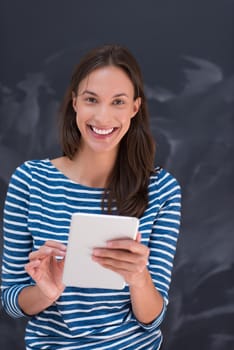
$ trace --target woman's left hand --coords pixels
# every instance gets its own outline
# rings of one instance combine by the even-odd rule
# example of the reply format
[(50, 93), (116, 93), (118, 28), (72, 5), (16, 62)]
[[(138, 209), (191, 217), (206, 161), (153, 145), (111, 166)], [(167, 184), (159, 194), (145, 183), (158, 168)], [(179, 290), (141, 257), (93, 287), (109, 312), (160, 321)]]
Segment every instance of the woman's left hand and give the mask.
[(104, 267), (116, 272), (123, 276), (126, 282), (131, 286), (138, 286), (140, 287), (144, 285), (147, 276), (146, 272), (147, 270), (146, 266), (148, 261), (149, 253), (149, 248), (144, 245), (140, 243), (141, 236), (138, 232), (136, 240), (126, 239), (121, 239), (109, 241), (107, 242), (107, 246), (104, 248), (94, 248), (92, 257), (94, 261), (95, 261)]

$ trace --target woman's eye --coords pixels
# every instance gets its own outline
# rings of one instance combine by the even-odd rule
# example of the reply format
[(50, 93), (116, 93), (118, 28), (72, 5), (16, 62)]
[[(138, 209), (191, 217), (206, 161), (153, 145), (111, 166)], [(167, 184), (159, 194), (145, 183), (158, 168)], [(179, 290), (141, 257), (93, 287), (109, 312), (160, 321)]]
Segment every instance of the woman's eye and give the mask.
[(88, 97), (87, 99), (86, 97), (86, 101), (90, 103), (96, 103), (97, 102), (96, 98), (92, 97)]
[(116, 100), (115, 101), (114, 99), (113, 104), (117, 105), (121, 105), (125, 103), (123, 100), (119, 99)]

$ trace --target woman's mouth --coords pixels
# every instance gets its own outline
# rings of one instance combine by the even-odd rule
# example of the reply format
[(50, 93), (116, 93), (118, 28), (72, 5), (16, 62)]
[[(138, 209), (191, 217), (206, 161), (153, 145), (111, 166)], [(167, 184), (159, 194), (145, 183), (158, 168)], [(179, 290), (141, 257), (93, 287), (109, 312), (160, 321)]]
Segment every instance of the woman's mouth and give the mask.
[(89, 126), (94, 133), (98, 135), (106, 135), (104, 136), (112, 134), (113, 132), (116, 128), (112, 127), (114, 128), (102, 129), (100, 129), (94, 126), (90, 125)]

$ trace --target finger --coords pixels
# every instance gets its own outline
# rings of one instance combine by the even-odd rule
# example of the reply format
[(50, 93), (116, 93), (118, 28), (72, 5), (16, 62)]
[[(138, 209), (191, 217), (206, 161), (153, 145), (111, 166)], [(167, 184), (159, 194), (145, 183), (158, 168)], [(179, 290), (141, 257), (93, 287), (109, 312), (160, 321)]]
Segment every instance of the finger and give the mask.
[[(147, 265), (148, 261), (148, 255), (141, 255), (126, 251), (126, 250), (107, 249), (95, 248), (93, 251), (93, 256), (102, 259), (102, 262), (106, 262), (111, 261), (111, 265), (116, 265), (119, 269), (120, 264), (122, 266), (125, 266), (121, 264), (131, 264), (137, 268), (138, 264), (141, 267)], [(112, 263), (113, 260), (113, 264)]]
[(136, 273), (141, 273), (146, 267), (146, 263), (143, 259), (139, 259), (137, 262), (133, 263), (125, 261), (118, 261), (118, 264), (115, 259), (98, 257), (94, 256), (93, 259), (95, 261), (104, 267), (112, 270), (119, 273), (123, 272)]
[(31, 262), (27, 263), (24, 267), (26, 272), (33, 278), (34, 278), (38, 267), (40, 266), (41, 261), (39, 260), (34, 260)]
[(93, 256), (92, 257), (93, 260), (101, 265), (106, 268), (110, 269), (114, 271), (119, 270), (128, 271), (132, 271), (133, 267), (132, 266), (134, 265), (128, 262), (118, 262), (118, 269), (116, 266), (116, 260), (109, 258), (105, 258)]
[(32, 252), (29, 255), (29, 260), (40, 259), (42, 259), (49, 256), (65, 256), (66, 252), (63, 250), (58, 249), (56, 248), (52, 248), (48, 246), (44, 245), (43, 246), (39, 248), (39, 250)]
[(138, 255), (133, 253), (126, 250), (114, 249), (96, 248), (93, 251), (93, 256), (99, 257), (102, 258), (111, 259), (119, 261), (123, 261), (127, 262), (134, 263)]
[(138, 232), (136, 237), (136, 241), (139, 243), (141, 242), (141, 234), (142, 233)]
[(51, 240), (49, 240), (45, 242), (45, 245), (49, 247), (57, 249), (62, 251), (66, 251), (67, 249), (66, 245), (63, 244), (59, 242)]
[(130, 239), (126, 239), (122, 240), (120, 238), (119, 240), (115, 240), (107, 241), (107, 246), (108, 248), (117, 249), (127, 250), (138, 254), (144, 254), (142, 255), (148, 254), (149, 250), (146, 246), (136, 241)]
[(25, 270), (32, 269), (39, 267), (41, 263), (41, 260), (34, 260), (26, 264), (25, 265)]

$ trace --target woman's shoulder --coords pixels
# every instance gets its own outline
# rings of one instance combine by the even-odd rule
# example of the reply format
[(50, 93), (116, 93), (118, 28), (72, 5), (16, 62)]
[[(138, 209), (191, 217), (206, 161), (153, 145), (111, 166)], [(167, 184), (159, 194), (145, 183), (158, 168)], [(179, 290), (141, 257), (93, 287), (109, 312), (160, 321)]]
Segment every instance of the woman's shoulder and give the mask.
[(16, 170), (22, 170), (29, 171), (29, 172), (33, 170), (37, 170), (39, 171), (44, 169), (48, 169), (53, 167), (48, 157), (44, 159), (40, 159), (28, 160), (25, 161), (16, 168)]
[(149, 187), (153, 190), (161, 191), (165, 192), (172, 189), (176, 189), (180, 191), (180, 185), (178, 181), (174, 175), (165, 169), (159, 166), (155, 167), (154, 172), (151, 174)]
[(49, 170), (53, 171), (53, 166), (49, 159), (47, 158), (43, 159), (28, 160), (23, 162), (22, 164), (18, 165), (12, 175), (12, 177), (16, 177), (15, 176), (23, 178), (27, 178), (32, 177), (32, 174), (35, 173), (37, 174), (38, 173), (48, 172)]
[(32, 184), (33, 178), (35, 175), (39, 175), (43, 173), (43, 171), (48, 171), (49, 168), (52, 167), (52, 163), (50, 166), (50, 162), (49, 159), (44, 159), (40, 160), (28, 160), (22, 163), (16, 167), (11, 176), (9, 180), (9, 188), (14, 188), (18, 190), (21, 189), (21, 191), (27, 191), (31, 184)]

